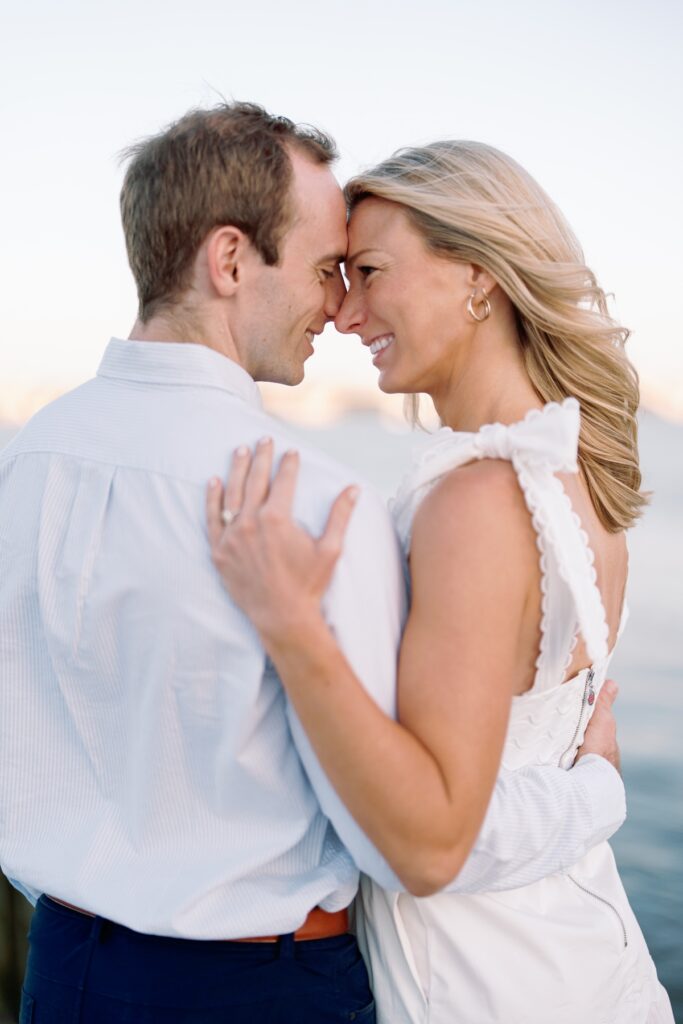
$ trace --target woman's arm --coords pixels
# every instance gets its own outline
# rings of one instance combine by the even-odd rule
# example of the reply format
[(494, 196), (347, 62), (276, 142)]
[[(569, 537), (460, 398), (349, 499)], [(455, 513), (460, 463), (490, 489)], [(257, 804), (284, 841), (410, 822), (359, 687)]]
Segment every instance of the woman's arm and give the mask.
[(524, 612), (537, 568), (535, 538), (512, 468), (503, 463), (482, 463), (459, 470), (442, 481), (422, 504), (414, 524), (412, 555), (413, 603), (399, 664), (399, 725), (380, 711), (354, 675), (320, 613), (320, 600), (338, 553), (351, 506), (346, 494), (335, 505), (328, 530), (318, 542), (296, 528), (287, 517), (296, 478), (296, 458), (288, 455), (268, 494), (270, 463), (264, 450), (258, 452), (245, 487), (229, 482), (225, 505), (243, 509), (237, 522), (223, 532), (216, 520), (221, 498), (216, 487), (209, 498), (213, 554), (231, 592), (256, 625), (320, 761), (344, 803), (408, 888), (421, 895), (436, 891), (452, 879), (463, 864), (481, 826), (498, 769), (512, 692), (520, 677), (520, 664), (528, 661), (520, 642)]

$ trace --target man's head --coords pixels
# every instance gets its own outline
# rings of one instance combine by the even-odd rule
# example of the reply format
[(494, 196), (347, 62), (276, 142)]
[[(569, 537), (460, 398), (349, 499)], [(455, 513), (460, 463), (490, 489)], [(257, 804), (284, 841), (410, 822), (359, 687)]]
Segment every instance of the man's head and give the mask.
[(335, 316), (344, 292), (339, 266), (346, 247), (345, 203), (329, 167), (336, 155), (333, 141), (318, 130), (271, 115), (255, 104), (235, 103), (189, 113), (161, 133), (134, 146), (126, 153), (131, 159), (121, 193), (121, 211), (129, 259), (139, 294), (138, 324), (147, 325), (160, 318), (167, 324), (182, 324), (196, 339), (233, 355), (257, 379), (296, 383), (303, 377), (303, 360), (311, 354), (310, 337)]

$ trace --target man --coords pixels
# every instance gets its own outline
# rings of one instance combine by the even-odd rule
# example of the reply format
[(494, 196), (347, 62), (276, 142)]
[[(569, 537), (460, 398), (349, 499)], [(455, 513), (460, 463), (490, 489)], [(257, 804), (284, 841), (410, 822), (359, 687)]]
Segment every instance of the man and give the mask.
[[(192, 113), (134, 149), (121, 194), (124, 231), (139, 298), (139, 313), (129, 341), (111, 341), (95, 378), (38, 413), (0, 456), (0, 635), (3, 681), (0, 691), (0, 864), (36, 905), (21, 1020), (146, 1021), (316, 1022), (375, 1019), (367, 975), (346, 921), (360, 867), (388, 886), (399, 884), (350, 817), (322, 773), (251, 626), (229, 600), (211, 563), (204, 522), (205, 481), (225, 469), (234, 448), (270, 434), (279, 453), (290, 445), (286, 430), (263, 413), (255, 379), (297, 384), (316, 337), (338, 311), (345, 290), (339, 268), (346, 249), (345, 207), (330, 167), (335, 151), (330, 139), (246, 103)], [(617, 773), (602, 757), (587, 757), (571, 773), (545, 769), (501, 776), (475, 851), (452, 888), (467, 891), (518, 886), (569, 865), (623, 821), (623, 789)], [(354, 668), (383, 708), (395, 710), (395, 661), (405, 607), (400, 557), (386, 510), (370, 488), (363, 487), (327, 602), (329, 618)], [(349, 474), (315, 451), (303, 451), (297, 514), (316, 533)], [(612, 747), (609, 721), (597, 749)]]

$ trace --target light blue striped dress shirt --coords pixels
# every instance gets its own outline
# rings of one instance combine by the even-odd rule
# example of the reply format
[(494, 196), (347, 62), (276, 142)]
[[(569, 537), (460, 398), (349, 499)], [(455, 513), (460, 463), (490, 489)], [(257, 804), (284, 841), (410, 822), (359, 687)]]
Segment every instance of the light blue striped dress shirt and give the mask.
[[(295, 444), (303, 453), (295, 514), (313, 533), (322, 530), (333, 497), (350, 482), (360, 482), (363, 490), (326, 603), (327, 616), (354, 668), (381, 707), (394, 714), (396, 655), (406, 608), (399, 548), (385, 506), (371, 488), (318, 452), (301, 448), (282, 425), (264, 413), (255, 382), (233, 362), (201, 345), (110, 341), (96, 378), (41, 410), (0, 454), (0, 866), (31, 899), (43, 891), (143, 932), (202, 939), (290, 932), (315, 904), (331, 910), (347, 906), (357, 889), (357, 865), (386, 886), (399, 887), (396, 878), (343, 807), (321, 769), (250, 624), (228, 597), (211, 562), (204, 520), (205, 486), (210, 475), (225, 474), (233, 448), (270, 433), (279, 453)], [(623, 787), (608, 763), (592, 756), (571, 772), (537, 769), (501, 774), (476, 848), (452, 889), (460, 891), (515, 887), (565, 867), (614, 831), (624, 817)]]

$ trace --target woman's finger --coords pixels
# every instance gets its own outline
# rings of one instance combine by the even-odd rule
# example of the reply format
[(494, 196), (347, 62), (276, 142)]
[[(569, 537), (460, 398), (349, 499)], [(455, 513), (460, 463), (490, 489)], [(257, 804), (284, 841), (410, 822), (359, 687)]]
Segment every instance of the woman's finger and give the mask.
[[(222, 508), (228, 512), (235, 514), (240, 512), (244, 503), (245, 487), (251, 461), (251, 454), (249, 448), (245, 446), (241, 446), (234, 451), (229, 473), (224, 490)], [(222, 526), (226, 525), (221, 521)]]
[(273, 455), (273, 443), (271, 437), (264, 437), (257, 444), (245, 482), (243, 502), (240, 511), (244, 514), (254, 513), (266, 499), (269, 489)]
[(277, 471), (271, 483), (267, 506), (287, 516), (291, 516), (291, 512), (298, 475), (299, 465), (299, 456), (296, 450), (290, 450), (282, 457)]
[(352, 486), (344, 490), (336, 499), (332, 506), (325, 529), (319, 541), (319, 546), (332, 554), (336, 560), (341, 553), (344, 539), (348, 525), (360, 492), (358, 487)]

